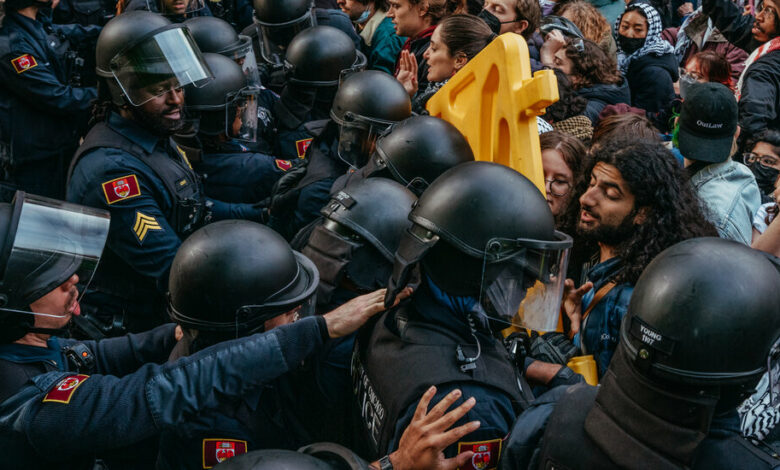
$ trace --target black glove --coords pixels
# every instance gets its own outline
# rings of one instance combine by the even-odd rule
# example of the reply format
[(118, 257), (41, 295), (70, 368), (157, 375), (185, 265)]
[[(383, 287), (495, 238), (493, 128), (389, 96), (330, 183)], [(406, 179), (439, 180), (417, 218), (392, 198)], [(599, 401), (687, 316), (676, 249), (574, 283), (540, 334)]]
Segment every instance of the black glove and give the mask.
[(298, 184), (304, 177), (306, 173), (308, 164), (308, 160), (300, 160), (296, 165), (285, 173), (275, 184), (272, 190), (272, 195), (258, 204), (268, 207), (271, 213), (277, 216), (293, 210), (294, 206), (297, 201), (298, 191), (294, 191)]
[(575, 356), (580, 354), (579, 349), (562, 333), (553, 332), (542, 335), (537, 335), (534, 331), (534, 336), (531, 338), (530, 357), (543, 362), (565, 365)]

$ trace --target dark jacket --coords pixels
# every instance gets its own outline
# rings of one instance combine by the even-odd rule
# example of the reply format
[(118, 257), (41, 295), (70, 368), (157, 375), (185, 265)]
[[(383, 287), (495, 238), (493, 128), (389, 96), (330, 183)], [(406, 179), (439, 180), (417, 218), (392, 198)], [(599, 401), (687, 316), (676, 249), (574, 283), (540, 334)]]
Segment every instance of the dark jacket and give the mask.
[(577, 90), (577, 95), (589, 100), (583, 114), (590, 119), (593, 124), (597, 124), (599, 120), (598, 116), (607, 105), (613, 105), (621, 103), (630, 104), (631, 100), (631, 94), (627, 80), (623, 79), (621, 85), (609, 84), (595, 84), (591, 86)]
[(649, 54), (633, 60), (629, 66), (626, 76), (631, 93), (631, 105), (651, 113), (657, 113), (665, 109), (675, 98), (675, 94), (673, 85), (679, 78), (678, 64), (674, 53), (658, 56)]
[[(408, 50), (415, 56), (418, 67), (418, 90), (425, 90), (429, 83), (427, 78), (428, 70), (428, 66), (427, 62), (423, 56), (430, 44), (430, 39), (436, 26), (433, 25), (419, 33), (418, 35), (412, 38), (408, 38), (400, 51)], [(397, 74), (400, 68), (400, 52), (396, 61), (394, 74)]]

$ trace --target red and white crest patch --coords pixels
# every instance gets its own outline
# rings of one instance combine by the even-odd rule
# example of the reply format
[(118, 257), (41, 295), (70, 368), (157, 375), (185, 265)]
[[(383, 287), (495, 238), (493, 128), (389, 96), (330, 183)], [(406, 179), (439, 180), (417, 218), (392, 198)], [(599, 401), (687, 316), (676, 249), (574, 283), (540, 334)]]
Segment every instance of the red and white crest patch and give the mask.
[(496, 439), (492, 440), (471, 442), (458, 442), (458, 454), (468, 451), (472, 451), (473, 455), (470, 461), (459, 469), (462, 470), (492, 470), (497, 467), (500, 456), (502, 445), (502, 439)]
[(102, 188), (108, 204), (112, 204), (116, 202), (138, 196), (141, 194), (139, 184), (136, 175), (132, 174), (102, 183)]
[(291, 168), (292, 168), (292, 163), (288, 160), (275, 159), (275, 163), (278, 169), (279, 169), (286, 172), (287, 171)]
[(247, 442), (242, 440), (222, 439), (203, 439), (203, 461), (203, 469), (209, 469), (217, 464), (237, 455), (241, 455), (247, 452)]
[(305, 154), (313, 139), (311, 138), (305, 138), (307, 139), (302, 139), (295, 142), (297, 154), (300, 159), (304, 158)]
[(87, 375), (77, 374), (68, 376), (59, 381), (43, 398), (42, 402), (46, 402), (69, 403), (75, 390), (90, 377)]
[(38, 65), (36, 59), (32, 55), (28, 54), (23, 55), (11, 60), (12, 65), (17, 74), (22, 73)]

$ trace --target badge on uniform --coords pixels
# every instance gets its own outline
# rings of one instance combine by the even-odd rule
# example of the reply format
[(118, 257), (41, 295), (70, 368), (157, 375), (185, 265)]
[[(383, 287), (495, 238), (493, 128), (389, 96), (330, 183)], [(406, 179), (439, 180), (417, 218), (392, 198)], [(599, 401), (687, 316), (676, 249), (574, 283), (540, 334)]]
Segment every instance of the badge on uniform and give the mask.
[(139, 242), (139, 244), (142, 244), (149, 230), (164, 230), (157, 220), (153, 216), (149, 216), (144, 214), (139, 211), (136, 211), (136, 219), (132, 230)]
[(307, 139), (302, 139), (295, 142), (297, 154), (300, 159), (304, 158), (305, 154), (313, 139), (311, 138), (305, 138)]
[(473, 455), (470, 461), (460, 468), (460, 470), (491, 470), (497, 467), (500, 456), (503, 441), (500, 438), (486, 441), (468, 442), (458, 442), (458, 454), (468, 451), (472, 451)]
[(132, 174), (102, 183), (102, 188), (108, 204), (113, 204), (117, 202), (135, 197), (141, 195), (139, 184), (136, 175)]
[(23, 55), (11, 60), (12, 65), (17, 74), (22, 73), (38, 65), (37, 61), (32, 55), (28, 54)]
[(203, 469), (209, 469), (221, 462), (235, 456), (247, 453), (247, 442), (242, 440), (220, 439), (203, 439), (202, 447), (203, 451), (202, 457)]
[(178, 145), (175, 146), (175, 147), (178, 153), (184, 161), (188, 167), (192, 170), (193, 168), (188, 159), (185, 151)]
[(65, 377), (59, 381), (43, 398), (42, 402), (55, 402), (68, 404), (72, 397), (72, 395), (78, 387), (88, 379), (90, 375), (76, 374)]
[(275, 163), (278, 169), (285, 172), (292, 168), (292, 163), (288, 160), (275, 159)]

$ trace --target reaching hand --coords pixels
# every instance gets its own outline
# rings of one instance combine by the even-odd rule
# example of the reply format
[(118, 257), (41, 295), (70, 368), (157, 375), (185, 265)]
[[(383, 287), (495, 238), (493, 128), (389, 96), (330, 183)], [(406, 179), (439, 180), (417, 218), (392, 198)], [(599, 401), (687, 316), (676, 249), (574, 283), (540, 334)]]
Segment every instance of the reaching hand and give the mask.
[(417, 407), (412, 420), (400, 438), (398, 450), (389, 456), (395, 470), (454, 470), (465, 465), (474, 453), (470, 451), (464, 452), (450, 459), (446, 459), (443, 452), (447, 447), (456, 442), (462, 437), (478, 429), (480, 425), (480, 421), (473, 421), (452, 429), (448, 429), (469, 411), (476, 403), (474, 397), (470, 398), (453, 410), (446, 412), (449, 407), (461, 396), (461, 390), (454, 390), (446, 396), (428, 412), (428, 406), (436, 391), (436, 387), (430, 387), (422, 397)]
[[(323, 316), (327, 324), (329, 336), (335, 338), (346, 336), (357, 330), (373, 316), (385, 310), (384, 303), (384, 298), (386, 289), (382, 289), (357, 297), (344, 304)], [(397, 305), (401, 301), (411, 295), (412, 289), (408, 287), (399, 293), (393, 306)]]
[(557, 51), (566, 46), (566, 39), (561, 31), (557, 29), (554, 29), (548, 33), (540, 50), (540, 60), (545, 66), (552, 67), (554, 64), (554, 56)]
[(570, 279), (566, 279), (564, 287), (563, 302), (563, 308), (571, 323), (571, 334), (573, 335), (579, 332), (582, 319), (582, 297), (593, 288), (593, 282), (587, 282), (577, 289), (574, 288), (574, 281)]
[(404, 87), (408, 94), (412, 97), (416, 94), (419, 87), (417, 77), (418, 71), (418, 67), (415, 55), (410, 53), (408, 50), (402, 50), (399, 62), (399, 70), (396, 76), (396, 78)]

